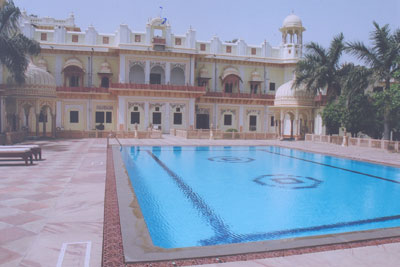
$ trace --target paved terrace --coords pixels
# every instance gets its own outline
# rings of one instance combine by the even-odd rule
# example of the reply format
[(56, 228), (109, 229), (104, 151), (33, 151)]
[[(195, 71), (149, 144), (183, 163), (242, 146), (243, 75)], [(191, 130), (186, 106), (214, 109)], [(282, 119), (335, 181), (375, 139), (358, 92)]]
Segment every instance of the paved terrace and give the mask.
[[(44, 160), (36, 162), (33, 166), (26, 166), (21, 162), (0, 160), (0, 266), (87, 266), (100, 266), (102, 254), (104, 197), (106, 166), (106, 139), (83, 139), (81, 140), (63, 140), (30, 142), (42, 146)], [(382, 245), (348, 249), (344, 249), (284, 257), (253, 260), (249, 261), (224, 263), (218, 266), (379, 266), (397, 266), (400, 261), (400, 242)], [(341, 147), (333, 144), (302, 142), (288, 142), (253, 140), (188, 140), (166, 135), (161, 140), (149, 140), (121, 139), (123, 145), (278, 145), (366, 160), (400, 166), (400, 155), (377, 149), (353, 147)], [(114, 139), (111, 144), (117, 144)]]

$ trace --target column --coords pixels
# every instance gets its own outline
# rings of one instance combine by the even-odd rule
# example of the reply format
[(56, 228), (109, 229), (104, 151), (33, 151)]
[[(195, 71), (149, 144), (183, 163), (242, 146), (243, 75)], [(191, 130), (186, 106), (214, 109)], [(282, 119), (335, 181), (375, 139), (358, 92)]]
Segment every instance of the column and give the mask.
[(164, 126), (162, 130), (164, 130), (161, 132), (165, 133), (169, 133), (170, 127), (170, 103), (165, 103), (165, 117)]
[(194, 129), (194, 123), (195, 107), (195, 100), (194, 98), (190, 98), (189, 101), (189, 129)]
[(300, 111), (296, 110), (295, 115), (296, 127), (296, 131), (293, 133), (298, 136), (299, 134), (299, 127), (300, 129), (299, 124), (299, 112)]
[(171, 71), (170, 62), (168, 62), (166, 63), (165, 74), (165, 84), (170, 84), (170, 77)]
[(3, 68), (1, 63), (0, 65), (0, 84), (4, 83), (3, 82)]
[(217, 127), (217, 120), (218, 122), (217, 117), (218, 105), (216, 104), (214, 104), (213, 109), (213, 115), (214, 115), (212, 119), (214, 127), (215, 130)]
[(5, 129), (5, 119), (6, 121), (5, 114), (6, 114), (5, 111), (5, 98), (2, 96), (0, 96), (0, 132), (3, 132)]
[(56, 55), (55, 58), (55, 78), (57, 86), (63, 86), (62, 71), (62, 66), (63, 60), (61, 55)]
[(57, 137), (56, 136), (56, 114), (52, 115), (54, 114), (51, 115), (52, 119), (52, 126), (51, 133), (53, 138)]
[(35, 114), (36, 116), (36, 136), (39, 136), (39, 118), (40, 114)]
[[(150, 70), (151, 72), (150, 65), (150, 61), (146, 60), (145, 65), (145, 71), (144, 69), (145, 75), (145, 84), (149, 84), (150, 82)], [(148, 127), (148, 125), (145, 126)]]
[(145, 129), (147, 129), (149, 125), (149, 103), (146, 101), (144, 104), (144, 123)]
[[(244, 71), (243, 66), (239, 66), (239, 70), (240, 76), (244, 81)], [(244, 93), (244, 89), (245, 90), (243, 82), (240, 82), (239, 80), (239, 91), (240, 93)]]
[(193, 58), (191, 58), (190, 65), (190, 71), (189, 76), (190, 74), (190, 85), (194, 86), (195, 84), (195, 59)]
[(122, 131), (126, 130), (125, 127), (125, 98), (118, 96), (118, 121), (117, 130)]
[(62, 112), (61, 107), (62, 109), (62, 105), (61, 101), (57, 101), (56, 104), (56, 127), (57, 127), (61, 128), (62, 126)]
[(243, 116), (244, 110), (243, 105), (240, 105), (239, 110), (239, 131), (243, 131)]
[(128, 82), (126, 80), (125, 73), (126, 75), (126, 56), (124, 55), (120, 55), (120, 59), (119, 74), (119, 83), (124, 83)]
[(87, 111), (88, 117), (86, 118), (88, 118), (87, 122), (88, 126), (88, 130), (90, 130), (95, 129), (92, 119), (94, 117), (93, 114), (93, 101), (90, 99), (89, 98)]
[(266, 104), (266, 106), (264, 106), (264, 123), (263, 130), (264, 132), (268, 132), (268, 128), (269, 126), (268, 121), (269, 123), (268, 118), (269, 120), (268, 115), (269, 108)]

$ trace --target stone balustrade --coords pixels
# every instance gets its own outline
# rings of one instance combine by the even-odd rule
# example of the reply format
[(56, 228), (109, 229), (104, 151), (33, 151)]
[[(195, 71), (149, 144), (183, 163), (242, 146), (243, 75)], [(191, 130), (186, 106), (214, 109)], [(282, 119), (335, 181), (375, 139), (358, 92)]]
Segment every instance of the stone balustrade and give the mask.
[[(367, 147), (371, 148), (384, 149), (395, 152), (400, 152), (400, 141), (393, 141), (377, 139), (365, 138), (361, 138), (345, 137), (349, 139), (348, 140), (347, 145), (352, 146)], [(342, 136), (332, 135), (334, 136), (324, 135), (306, 134), (305, 139), (307, 141), (317, 142), (330, 143), (341, 145), (344, 143), (343, 140), (344, 136)]]

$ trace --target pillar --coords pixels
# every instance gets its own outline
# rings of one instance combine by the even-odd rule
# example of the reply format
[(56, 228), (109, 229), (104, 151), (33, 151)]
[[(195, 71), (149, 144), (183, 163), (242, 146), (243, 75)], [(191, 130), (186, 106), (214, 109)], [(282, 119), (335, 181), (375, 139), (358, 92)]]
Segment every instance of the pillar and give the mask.
[(51, 133), (53, 138), (57, 137), (56, 136), (56, 114), (52, 115), (54, 114), (51, 115), (52, 119), (52, 128)]
[(150, 65), (150, 61), (146, 60), (145, 64), (145, 68), (144, 73), (145, 71), (145, 84), (149, 84), (150, 82), (150, 71), (151, 73)]
[(170, 127), (170, 105), (169, 103), (165, 103), (165, 121), (164, 126), (162, 130), (163, 130), (163, 133), (169, 133)]
[(125, 119), (125, 100), (124, 98), (119, 96), (118, 99), (118, 122), (117, 129), (118, 131), (122, 131), (126, 130), (125, 127), (126, 124)]
[(147, 129), (149, 125), (149, 104), (150, 103), (146, 102), (144, 104), (144, 123), (145, 129)]
[(168, 62), (166, 63), (165, 74), (165, 84), (170, 84), (170, 80), (171, 70), (170, 62)]
[(189, 129), (194, 129), (194, 123), (195, 107), (195, 100), (194, 98), (190, 98), (189, 103)]
[(36, 116), (36, 136), (39, 136), (39, 118), (40, 114), (35, 114)]
[(243, 105), (240, 105), (239, 110), (239, 131), (242, 131), (243, 129), (243, 123), (244, 117), (243, 119), (244, 111)]
[(126, 59), (125, 55), (120, 55), (120, 59), (119, 74), (119, 82), (122, 83), (126, 83), (126, 76), (125, 78), (126, 72)]

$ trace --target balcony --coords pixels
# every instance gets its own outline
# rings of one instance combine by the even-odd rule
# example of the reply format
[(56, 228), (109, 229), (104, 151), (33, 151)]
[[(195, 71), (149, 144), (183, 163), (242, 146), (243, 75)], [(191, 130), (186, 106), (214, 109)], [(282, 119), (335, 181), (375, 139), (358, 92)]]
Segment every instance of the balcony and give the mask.
[(260, 94), (240, 93), (235, 93), (215, 92), (208, 92), (203, 96), (206, 97), (213, 97), (230, 98), (249, 99), (258, 99), (273, 100), (275, 99), (275, 95)]
[(90, 87), (67, 87), (61, 86), (56, 88), (56, 91), (59, 92), (79, 93), (104, 93), (108, 94), (109, 92), (108, 88)]
[(317, 105), (321, 105), (322, 106), (326, 105), (328, 101), (326, 100), (328, 100), (326, 95), (321, 95), (321, 94), (316, 96), (315, 95), (314, 100)]
[(110, 87), (112, 89), (121, 89), (146, 90), (167, 91), (189, 92), (196, 92), (205, 93), (206, 90), (205, 87), (196, 86), (182, 85), (174, 85), (152, 84), (146, 84), (126, 83), (112, 83)]
[(153, 49), (156, 51), (165, 51), (166, 41), (166, 39), (161, 37), (154, 37), (152, 41), (153, 45)]

